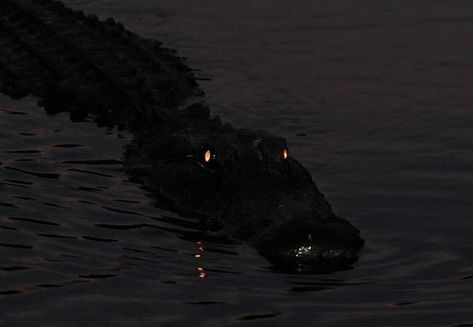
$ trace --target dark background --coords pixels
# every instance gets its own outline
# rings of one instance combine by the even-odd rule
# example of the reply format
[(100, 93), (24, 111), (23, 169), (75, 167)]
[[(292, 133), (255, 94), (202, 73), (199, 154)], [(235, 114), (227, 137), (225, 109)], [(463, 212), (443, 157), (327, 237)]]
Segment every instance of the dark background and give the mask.
[[(339, 215), (349, 219), (361, 229), (367, 244), (353, 269), (328, 275), (297, 276), (271, 273), (266, 262), (245, 245), (202, 244), (179, 238), (177, 233), (149, 228), (118, 230), (96, 226), (102, 224), (136, 224), (153, 222), (156, 226), (193, 229), (181, 218), (151, 207), (142, 189), (128, 181), (118, 165), (87, 166), (63, 163), (71, 159), (121, 159), (121, 147), (130, 137), (98, 128), (92, 123), (72, 124), (65, 115), (47, 117), (31, 98), (17, 102), (1, 97), (1, 176), (1, 241), (26, 247), (0, 247), (0, 322), (28, 326), (33, 322), (63, 325), (195, 325), (340, 326), (344, 325), (387, 326), (473, 326), (472, 197), (473, 94), (473, 3), (466, 1), (258, 1), (69, 0), (64, 3), (103, 17), (113, 16), (131, 30), (147, 37), (159, 39), (178, 51), (197, 72), (202, 87), (214, 113), (237, 126), (266, 130), (287, 138), (292, 155), (302, 161)], [(5, 167), (59, 174), (60, 178), (40, 178)], [(44, 225), (11, 218), (28, 217), (61, 225)], [(78, 143), (81, 147), (56, 147), (65, 143)]]

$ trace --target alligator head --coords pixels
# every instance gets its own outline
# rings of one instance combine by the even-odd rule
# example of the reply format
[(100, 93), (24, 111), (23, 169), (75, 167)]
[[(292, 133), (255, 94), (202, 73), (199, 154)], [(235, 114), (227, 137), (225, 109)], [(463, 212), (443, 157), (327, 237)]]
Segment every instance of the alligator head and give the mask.
[(155, 193), (161, 205), (184, 215), (196, 214), (218, 224), (226, 236), (251, 244), (279, 270), (327, 271), (342, 269), (357, 260), (356, 254), (363, 244), (359, 231), (347, 221), (337, 217), (324, 197), (318, 190), (310, 175), (304, 167), (292, 157), (284, 139), (272, 136), (263, 131), (252, 131), (236, 129), (228, 125), (222, 125), (216, 117), (212, 120), (193, 120), (187, 124), (180, 120), (179, 126), (158, 126), (138, 135), (127, 151), (126, 166), (129, 173), (138, 178)]

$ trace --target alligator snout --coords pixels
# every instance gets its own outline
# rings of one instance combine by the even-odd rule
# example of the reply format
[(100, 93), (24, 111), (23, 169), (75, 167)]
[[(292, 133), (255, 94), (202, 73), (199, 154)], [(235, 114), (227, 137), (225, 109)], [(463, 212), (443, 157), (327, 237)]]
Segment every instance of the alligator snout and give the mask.
[(318, 190), (310, 175), (305, 168), (292, 158), (288, 158), (277, 167), (285, 167), (275, 172), (267, 170), (240, 171), (237, 181), (225, 188), (226, 192), (222, 201), (224, 209), (220, 212), (219, 219), (226, 235), (246, 242), (252, 245), (279, 270), (301, 272), (322, 272), (339, 270), (348, 267), (357, 260), (357, 253), (364, 244), (359, 231), (349, 222), (336, 216), (327, 200)]
[(333, 217), (328, 222), (320, 222), (315, 220), (305, 219), (295, 219), (279, 226), (256, 245), (260, 253), (272, 263), (275, 270), (289, 272), (324, 273), (347, 268), (358, 259), (357, 254), (365, 242), (360, 236), (358, 230), (348, 222), (337, 217)]

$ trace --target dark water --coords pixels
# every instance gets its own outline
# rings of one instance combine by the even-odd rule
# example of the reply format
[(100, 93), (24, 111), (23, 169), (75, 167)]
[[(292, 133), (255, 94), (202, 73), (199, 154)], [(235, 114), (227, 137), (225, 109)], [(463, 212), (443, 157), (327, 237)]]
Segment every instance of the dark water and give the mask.
[(290, 275), (271, 273), (266, 262), (250, 248), (200, 234), (192, 222), (153, 207), (147, 195), (120, 170), (122, 146), (131, 138), (125, 133), (103, 129), (91, 122), (71, 123), (66, 115), (47, 117), (31, 97), (18, 102), (0, 97), (0, 277), (0, 325), (17, 326), (44, 325), (218, 326), (235, 325), (297, 326), (473, 326), (473, 201), (473, 3), (466, 1), (382, 2), (257, 0), (244, 4), (240, 1), (124, 0), (67, 0), (69, 5), (105, 16), (113, 16), (138, 33), (161, 40), (187, 58), (190, 66), (203, 70), (197, 73), (214, 112), (241, 127), (263, 128), (287, 138), (292, 154), (305, 164), (339, 215), (348, 218), (361, 228), (367, 244), (358, 263), (351, 270), (325, 275)]

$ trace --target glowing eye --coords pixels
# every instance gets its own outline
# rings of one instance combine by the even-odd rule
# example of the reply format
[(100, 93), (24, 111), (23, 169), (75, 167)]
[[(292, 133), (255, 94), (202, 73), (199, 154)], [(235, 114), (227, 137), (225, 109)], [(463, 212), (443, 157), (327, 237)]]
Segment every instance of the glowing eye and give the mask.
[(286, 159), (288, 158), (288, 150), (286, 149), (284, 149), (282, 155), (283, 158)]
[(212, 154), (210, 150), (206, 150), (206, 152), (204, 154), (204, 162), (206, 163), (210, 162), (210, 161), (212, 158)]

